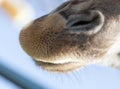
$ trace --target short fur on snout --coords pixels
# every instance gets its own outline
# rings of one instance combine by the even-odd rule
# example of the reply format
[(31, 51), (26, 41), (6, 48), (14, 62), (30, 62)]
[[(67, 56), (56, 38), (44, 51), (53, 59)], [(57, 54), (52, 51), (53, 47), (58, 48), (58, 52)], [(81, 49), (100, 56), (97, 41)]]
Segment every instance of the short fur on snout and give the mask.
[(83, 0), (71, 0), (63, 4), (49, 14), (35, 20), (31, 24), (31, 25), (23, 29), (20, 34), (20, 42), (22, 47), (36, 62), (38, 64), (43, 68), (49, 70), (49, 71), (62, 72), (72, 71), (90, 64), (101, 63), (107, 65), (107, 64), (111, 65), (114, 61), (112, 63), (104, 62), (106, 57), (108, 53), (112, 54), (112, 52), (109, 52), (110, 49), (115, 51), (117, 49), (111, 49), (114, 44), (120, 44), (118, 41), (120, 41), (120, 0)]

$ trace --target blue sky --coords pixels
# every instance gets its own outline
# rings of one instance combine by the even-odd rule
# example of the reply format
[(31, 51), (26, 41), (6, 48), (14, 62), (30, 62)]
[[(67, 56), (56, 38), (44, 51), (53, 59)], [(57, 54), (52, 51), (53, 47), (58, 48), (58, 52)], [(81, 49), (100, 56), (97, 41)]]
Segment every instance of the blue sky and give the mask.
[[(118, 70), (106, 67), (104, 67), (97, 65), (92, 65), (87, 67), (83, 69), (72, 73), (64, 74), (58, 74), (50, 73), (41, 69), (40, 67), (36, 66), (34, 62), (22, 49), (19, 43), (19, 34), (21, 27), (18, 27), (14, 26), (14, 25), (9, 17), (5, 15), (5, 13), (1, 8), (0, 10), (0, 59), (1, 57), (0, 62), (4, 63), (11, 68), (25, 76), (30, 78), (38, 83), (41, 83), (45, 85), (45, 86), (49, 85), (53, 87), (55, 88), (53, 89), (120, 89), (120, 71)], [(36, 12), (36, 14), (35, 18), (37, 18), (49, 12), (54, 8), (66, 0), (38, 0), (38, 3), (37, 0), (28, 0), (33, 6)], [(17, 87), (16, 87), (10, 83), (9, 84), (6, 80), (1, 77), (0, 78), (0, 88), (3, 89), (17, 89)], [(8, 85), (12, 85), (10, 86), (8, 88)]]

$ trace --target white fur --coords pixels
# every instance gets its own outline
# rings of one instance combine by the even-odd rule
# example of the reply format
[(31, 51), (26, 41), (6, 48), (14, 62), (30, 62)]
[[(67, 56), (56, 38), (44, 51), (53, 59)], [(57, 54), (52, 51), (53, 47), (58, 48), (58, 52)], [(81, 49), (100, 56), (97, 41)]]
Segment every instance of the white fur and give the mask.
[(102, 64), (108, 66), (110, 66), (120, 69), (120, 56), (119, 58), (118, 53), (120, 53), (120, 34), (119, 36), (115, 43), (111, 48), (106, 55), (104, 59), (104, 61), (102, 61)]

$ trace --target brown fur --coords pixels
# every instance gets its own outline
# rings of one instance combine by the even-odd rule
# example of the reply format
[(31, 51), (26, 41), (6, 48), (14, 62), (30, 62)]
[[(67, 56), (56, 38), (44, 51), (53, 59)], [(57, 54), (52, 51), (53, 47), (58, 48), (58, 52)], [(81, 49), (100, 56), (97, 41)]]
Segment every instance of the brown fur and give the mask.
[[(53, 71), (63, 72), (67, 71), (74, 70), (79, 67), (83, 67), (89, 64), (92, 64), (97, 63), (104, 59), (104, 57), (112, 45), (115, 43), (116, 39), (120, 39), (120, 0), (73, 0), (69, 1), (64, 5), (58, 8), (54, 11), (49, 14), (34, 21), (33, 22), (30, 26), (22, 30), (20, 36), (20, 41), (23, 48), (31, 57), (35, 59), (38, 64), (39, 64), (45, 69)], [(103, 24), (103, 25), (98, 32), (91, 32), (87, 29), (79, 31), (68, 29), (66, 29), (66, 24), (68, 23), (70, 14), (71, 15), (76, 15), (83, 14), (84, 17), (84, 13), (89, 12), (93, 13), (92, 11), (98, 12), (101, 13), (101, 17), (97, 17), (99, 22), (100, 23), (95, 23), (90, 27), (95, 26), (95, 27), (99, 24)], [(59, 13), (63, 11), (62, 15)], [(94, 28), (95, 30), (98, 28)], [(103, 21), (100, 20), (105, 20)]]

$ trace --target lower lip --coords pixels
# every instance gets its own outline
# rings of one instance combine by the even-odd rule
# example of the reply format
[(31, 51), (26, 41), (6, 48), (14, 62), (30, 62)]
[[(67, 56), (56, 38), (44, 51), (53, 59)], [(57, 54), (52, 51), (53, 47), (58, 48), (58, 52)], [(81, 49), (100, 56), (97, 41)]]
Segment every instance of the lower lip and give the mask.
[(57, 64), (51, 63), (47, 63), (39, 61), (37, 61), (35, 62), (43, 68), (43, 69), (53, 72), (68, 72), (73, 71), (83, 66), (79, 65), (81, 64), (76, 62), (77, 63), (70, 63), (72, 62), (67, 63)]

